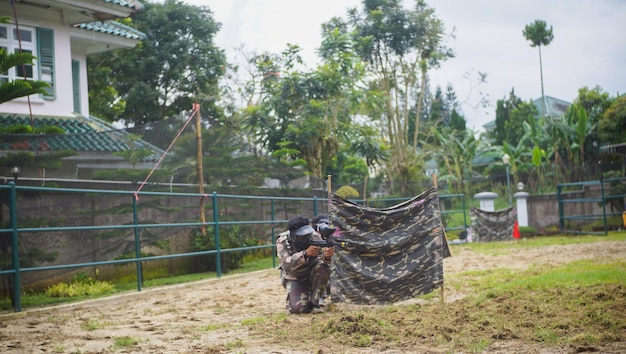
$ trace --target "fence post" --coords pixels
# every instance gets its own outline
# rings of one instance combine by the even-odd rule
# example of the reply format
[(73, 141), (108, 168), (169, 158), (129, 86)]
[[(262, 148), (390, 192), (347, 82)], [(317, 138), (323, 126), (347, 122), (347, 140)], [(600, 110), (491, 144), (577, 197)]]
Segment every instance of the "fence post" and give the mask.
[(466, 203), (465, 194), (462, 194), (462, 204), (463, 212), (464, 226), (463, 230), (466, 231), (467, 231), (468, 227), (467, 222)]
[(217, 278), (221, 278), (221, 252), (220, 248), (219, 229), (219, 222), (218, 201), (217, 194), (214, 190), (212, 199), (213, 205), (213, 211), (214, 233), (215, 239), (216, 261), (216, 274)]
[(565, 228), (564, 211), (564, 209), (562, 197), (562, 185), (560, 184), (558, 185), (557, 186), (557, 199), (558, 203), (559, 219), (559, 228), (561, 232), (563, 232)]
[(271, 241), (273, 246), (272, 249), (272, 258), (273, 268), (276, 268), (277, 264), (277, 260), (276, 247), (275, 226), (274, 221), (275, 223), (275, 202), (273, 197), (271, 200), (271, 222), (272, 220), (271, 229)]
[(607, 200), (605, 199), (604, 182), (603, 178), (601, 178), (600, 180), (602, 199), (603, 221), (604, 225), (604, 236), (608, 235), (608, 228), (607, 223), (606, 208)]
[(12, 250), (12, 262), (14, 274), (13, 275), (13, 289), (14, 309), (17, 313), (21, 311), (21, 296), (20, 292), (21, 288), (20, 279), (18, 237), (17, 213), (16, 192), (16, 186), (15, 182), (8, 182), (11, 187), (10, 192), (10, 199), (9, 203), (10, 211), (10, 227), (12, 230), (11, 252)]
[(137, 195), (136, 193), (132, 195), (133, 215), (134, 230), (135, 248), (135, 256), (137, 259), (136, 263), (137, 279), (137, 287), (138, 291), (141, 291), (143, 281), (142, 276), (141, 254), (140, 249), (140, 243), (138, 227), (137, 201)]

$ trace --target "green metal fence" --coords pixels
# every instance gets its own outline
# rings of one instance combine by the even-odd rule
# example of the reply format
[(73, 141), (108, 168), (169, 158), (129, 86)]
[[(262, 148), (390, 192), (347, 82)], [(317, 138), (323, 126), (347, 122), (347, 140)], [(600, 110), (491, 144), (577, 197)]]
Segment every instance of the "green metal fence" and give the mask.
[[(557, 185), (557, 194), (559, 213), (559, 227), (562, 232), (573, 233), (608, 235), (608, 227), (607, 218), (622, 215), (626, 194), (622, 191), (626, 190), (626, 178), (613, 178), (594, 181), (589, 181), (574, 183), (563, 183)], [(581, 229), (584, 224), (594, 221), (602, 221), (602, 231), (586, 230)]]
[[(10, 269), (0, 269), (0, 276), (8, 276), (12, 283), (13, 308), (18, 312), (22, 310), (20, 294), (22, 274), (118, 264), (134, 264), (138, 291), (142, 290), (142, 262), (156, 260), (207, 255), (215, 257), (216, 277), (222, 276), (222, 255), (232, 252), (268, 249), (272, 253), (273, 266), (276, 267), (275, 242), (277, 233), (282, 232), (290, 218), (297, 215), (314, 215), (328, 211), (328, 199), (324, 197), (241, 196), (212, 193), (208, 194), (186, 193), (81, 189), (22, 186), (11, 182), (6, 185), (0, 185), (0, 193), (9, 209), (8, 228), (0, 228), (0, 238), (10, 236), (11, 262)], [(112, 257), (102, 260), (81, 261), (82, 257), (66, 255), (68, 260), (51, 265), (21, 267), (20, 241), (25, 235), (44, 238), (36, 240), (44, 245), (52, 245), (55, 236), (68, 233), (80, 233), (79, 238), (96, 235), (104, 240), (107, 236), (99, 229), (114, 234), (126, 234), (126, 241), (132, 241), (132, 256), (119, 259)], [(142, 247), (148, 243), (143, 234), (147, 230), (196, 230), (203, 228), (211, 228), (211, 235), (214, 241), (213, 249), (209, 250), (159, 255), (141, 255)], [(234, 225), (257, 225), (267, 238), (252, 246), (222, 248), (220, 231)], [(44, 214), (51, 219), (70, 220), (63, 226), (29, 225), (21, 214)], [(167, 209), (179, 202), (174, 222), (154, 222), (153, 210), (164, 209), (164, 215), (174, 214)], [(27, 207), (23, 204), (33, 204), (32, 197), (37, 195), (47, 195), (48, 199), (61, 201), (47, 209), (39, 205)], [(464, 195), (442, 195), (439, 200), (462, 198), (463, 210), (444, 210), (442, 214), (463, 213), (463, 228), (467, 227)], [(210, 220), (199, 221), (198, 213), (199, 201), (205, 201)], [(238, 219), (230, 209), (256, 211)], [(409, 199), (378, 199), (375, 203), (386, 203)], [(101, 208), (93, 207), (97, 198), (106, 198)], [(127, 211), (123, 215), (110, 212), (115, 208)], [(86, 201), (70, 207), (71, 202), (82, 199)], [(155, 200), (164, 203), (155, 208)], [(51, 210), (58, 210), (59, 216), (54, 215)], [(181, 202), (171, 201), (182, 198)], [(60, 199), (64, 195), (69, 199)]]

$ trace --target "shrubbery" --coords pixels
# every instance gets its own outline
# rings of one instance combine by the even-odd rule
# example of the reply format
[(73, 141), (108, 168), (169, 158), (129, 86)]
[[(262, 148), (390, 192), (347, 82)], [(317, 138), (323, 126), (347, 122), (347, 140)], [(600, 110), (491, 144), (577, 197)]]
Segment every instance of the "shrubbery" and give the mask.
[(71, 283), (59, 283), (51, 286), (46, 289), (46, 295), (52, 297), (75, 297), (93, 295), (101, 295), (114, 292), (115, 288), (111, 283), (95, 280), (83, 274), (80, 274), (75, 277)]

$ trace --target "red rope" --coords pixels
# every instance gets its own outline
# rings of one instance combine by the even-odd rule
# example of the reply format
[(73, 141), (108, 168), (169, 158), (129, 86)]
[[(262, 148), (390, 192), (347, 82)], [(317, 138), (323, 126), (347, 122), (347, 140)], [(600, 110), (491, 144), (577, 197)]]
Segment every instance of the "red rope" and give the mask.
[(153, 173), (159, 166), (164, 158), (178, 138), (179, 138), (183, 131), (191, 121), (200, 108), (199, 104), (193, 104), (193, 110), (190, 114), (188, 119), (178, 132), (177, 134), (168, 147), (159, 159), (153, 168), (134, 194), (137, 200), (139, 200), (138, 194), (143, 187), (147, 182)]

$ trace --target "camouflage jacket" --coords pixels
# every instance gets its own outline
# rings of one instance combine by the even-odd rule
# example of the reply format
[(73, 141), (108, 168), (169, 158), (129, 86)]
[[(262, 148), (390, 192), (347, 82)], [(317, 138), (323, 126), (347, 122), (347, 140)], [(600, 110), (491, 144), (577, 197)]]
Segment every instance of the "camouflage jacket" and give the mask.
[[(277, 256), (280, 260), (281, 280), (301, 280), (305, 279), (312, 268), (319, 262), (330, 264), (330, 261), (325, 261), (322, 252), (317, 257), (308, 259), (305, 256), (305, 250), (295, 252), (288, 239), (289, 231), (282, 232), (284, 233), (279, 234), (276, 242)], [(321, 238), (317, 233), (314, 233), (314, 239)]]

